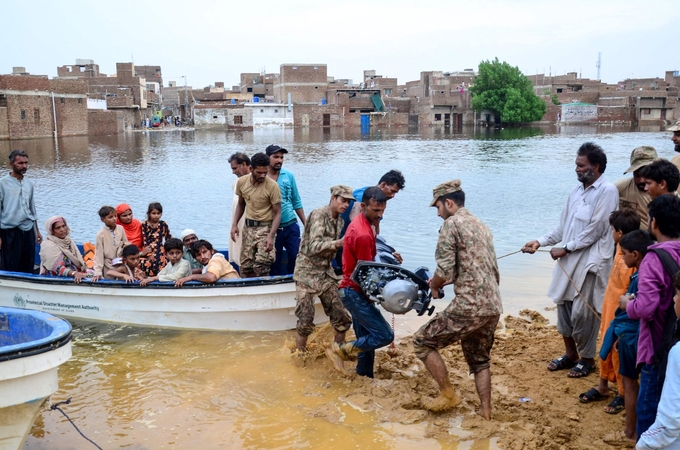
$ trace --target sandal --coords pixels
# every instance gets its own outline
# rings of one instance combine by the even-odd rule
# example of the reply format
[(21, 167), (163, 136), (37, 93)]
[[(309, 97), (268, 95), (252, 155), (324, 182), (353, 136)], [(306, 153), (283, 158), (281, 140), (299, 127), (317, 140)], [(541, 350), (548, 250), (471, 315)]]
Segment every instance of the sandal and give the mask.
[[(609, 395), (604, 395), (599, 392), (596, 388), (591, 388), (586, 392), (579, 395), (579, 401), (582, 403), (588, 403), (605, 400), (609, 398)], [(609, 406), (611, 406), (618, 397), (614, 397), (616, 398), (611, 402)], [(607, 411), (605, 407), (605, 412)]]
[(624, 431), (616, 431), (608, 434), (604, 436), (603, 441), (606, 443), (614, 445), (628, 444), (629, 445), (635, 445), (636, 442), (635, 439), (630, 438), (626, 435)]
[[(576, 365), (576, 363), (568, 358), (566, 354), (560, 357), (551, 361), (548, 366), (548, 371), (557, 371), (561, 370), (570, 369)], [(550, 364), (554, 364), (554, 368), (550, 369)]]
[(617, 395), (612, 400), (604, 409), (605, 412), (609, 414), (617, 414), (625, 409), (625, 401), (624, 397)]
[(595, 370), (595, 367), (590, 365), (586, 363), (582, 360), (579, 360), (578, 362), (571, 370), (568, 374), (568, 377), (573, 378), (581, 378), (587, 376)]

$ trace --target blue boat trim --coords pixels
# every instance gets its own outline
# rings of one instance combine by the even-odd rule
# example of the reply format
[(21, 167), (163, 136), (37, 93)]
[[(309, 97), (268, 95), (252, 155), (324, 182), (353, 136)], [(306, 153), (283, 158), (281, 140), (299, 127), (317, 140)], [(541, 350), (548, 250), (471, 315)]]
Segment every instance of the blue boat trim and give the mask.
[[(29, 274), (18, 272), (0, 271), (0, 279), (23, 281), (39, 284), (64, 285), (90, 287), (94, 286), (101, 287), (108, 287), (138, 289), (177, 289), (172, 282), (155, 282), (149, 283), (146, 287), (142, 287), (139, 283), (127, 283), (117, 280), (100, 280), (94, 283), (85, 280), (81, 283), (74, 283), (72, 278), (43, 275)], [(209, 284), (193, 281), (185, 283), (181, 289), (206, 289), (230, 287), (241, 287), (286, 284), (285, 283), (293, 283), (293, 275), (284, 275), (280, 276), (258, 277), (238, 279), (220, 280), (213, 284)]]
[(21, 342), (0, 345), (0, 362), (34, 355), (54, 350), (70, 342), (72, 335), (72, 328), (69, 322), (51, 314), (40, 311), (17, 308), (0, 307), (0, 316), (7, 325), (0, 333), (1, 342), (10, 342), (16, 338)]

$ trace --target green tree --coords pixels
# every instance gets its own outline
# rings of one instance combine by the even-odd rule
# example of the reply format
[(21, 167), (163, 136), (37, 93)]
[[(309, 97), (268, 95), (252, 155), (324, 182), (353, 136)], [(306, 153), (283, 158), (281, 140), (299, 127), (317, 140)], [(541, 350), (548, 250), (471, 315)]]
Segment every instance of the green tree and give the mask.
[(528, 78), (516, 67), (512, 67), (506, 62), (499, 62), (498, 57), (491, 61), (482, 61), (479, 66), (478, 75), (474, 77), (473, 84), (470, 88), (472, 95), (472, 108), (478, 112), (485, 110), (493, 111), (502, 123), (523, 123), (541, 120), (546, 110), (546, 103), (534, 94), (532, 85)]

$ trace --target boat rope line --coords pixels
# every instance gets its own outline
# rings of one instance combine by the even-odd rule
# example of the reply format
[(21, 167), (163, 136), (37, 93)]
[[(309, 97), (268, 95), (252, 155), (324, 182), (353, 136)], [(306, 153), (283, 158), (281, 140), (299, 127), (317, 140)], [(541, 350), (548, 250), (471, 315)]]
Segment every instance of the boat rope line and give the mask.
[[(594, 315), (600, 319), (601, 319), (601, 315), (594, 310), (591, 306), (586, 300), (577, 286), (571, 277), (564, 268), (559, 259), (556, 260), (558, 265), (563, 272), (567, 277), (572, 286), (576, 292), (583, 302)], [(518, 253), (522, 251), (521, 249), (516, 251), (506, 254), (496, 258), (498, 260)], [(538, 249), (537, 248), (536, 252), (550, 253), (550, 250)]]
[(59, 406), (64, 404), (68, 405), (71, 401), (71, 396), (65, 401), (59, 402), (55, 404), (51, 404), (48, 399), (48, 401), (50, 404), (49, 410), (57, 410), (62, 413), (78, 432), (82, 437), (94, 445), (98, 450), (104, 450), (100, 446), (83, 434), (81, 431), (72, 420)]
[[(393, 357), (397, 356), (396, 348), (394, 340), (391, 343), (389, 352), (391, 357)], [(395, 326), (395, 315), (394, 313), (392, 314), (391, 325), (394, 334)]]

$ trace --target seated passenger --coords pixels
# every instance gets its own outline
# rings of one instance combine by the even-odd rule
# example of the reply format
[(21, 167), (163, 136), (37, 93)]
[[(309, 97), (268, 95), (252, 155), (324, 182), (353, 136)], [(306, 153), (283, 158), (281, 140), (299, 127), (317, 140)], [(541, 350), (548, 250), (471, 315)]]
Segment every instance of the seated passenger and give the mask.
[(180, 279), (175, 282), (176, 287), (181, 287), (186, 281), (199, 281), (205, 283), (214, 283), (219, 280), (239, 278), (239, 275), (233, 267), (221, 253), (217, 253), (209, 242), (205, 240), (199, 240), (191, 245), (191, 252), (198, 262), (204, 266), (201, 274), (194, 274)]
[(186, 229), (181, 232), (180, 238), (182, 241), (184, 246), (183, 259), (187, 260), (190, 264), (193, 274), (201, 274), (203, 266), (193, 257), (190, 250), (191, 244), (199, 240), (197, 239), (196, 232), (192, 229)]
[(60, 216), (53, 216), (46, 221), (45, 226), (47, 234), (45, 239), (40, 246), (40, 273), (44, 275), (49, 275), (73, 278), (76, 283), (80, 283), (82, 279), (90, 275), (84, 261), (81, 253), (76, 245), (71, 239), (70, 234), (70, 230), (64, 218)]
[(130, 244), (136, 245), (141, 251), (140, 257), (147, 258), (151, 261), (155, 261), (155, 255), (151, 253), (151, 248), (142, 246), (144, 242), (143, 240), (142, 225), (140, 221), (134, 218), (131, 208), (128, 204), (118, 204), (116, 208), (117, 220), (117, 224), (123, 227), (127, 238)]
[(144, 275), (139, 266), (140, 264), (140, 253), (139, 248), (135, 245), (128, 245), (123, 248), (122, 259), (122, 263), (116, 265), (108, 271), (105, 278), (111, 280), (123, 280), (127, 283), (131, 283), (143, 279)]
[(183, 258), (183, 244), (181, 240), (176, 238), (169, 238), (164, 245), (165, 254), (168, 260), (167, 265), (161, 270), (157, 276), (149, 277), (141, 280), (140, 284), (145, 287), (149, 282), (157, 281), (166, 282), (171, 281), (175, 281), (181, 278), (186, 277), (192, 274), (191, 268), (189, 262)]
[(110, 206), (103, 206), (98, 212), (100, 218), (104, 225), (97, 233), (95, 243), (94, 268), (94, 275), (91, 281), (95, 282), (106, 276), (107, 272), (113, 268), (115, 260), (120, 258), (124, 247), (129, 244), (123, 227), (117, 224), (117, 217), (116, 210)]

